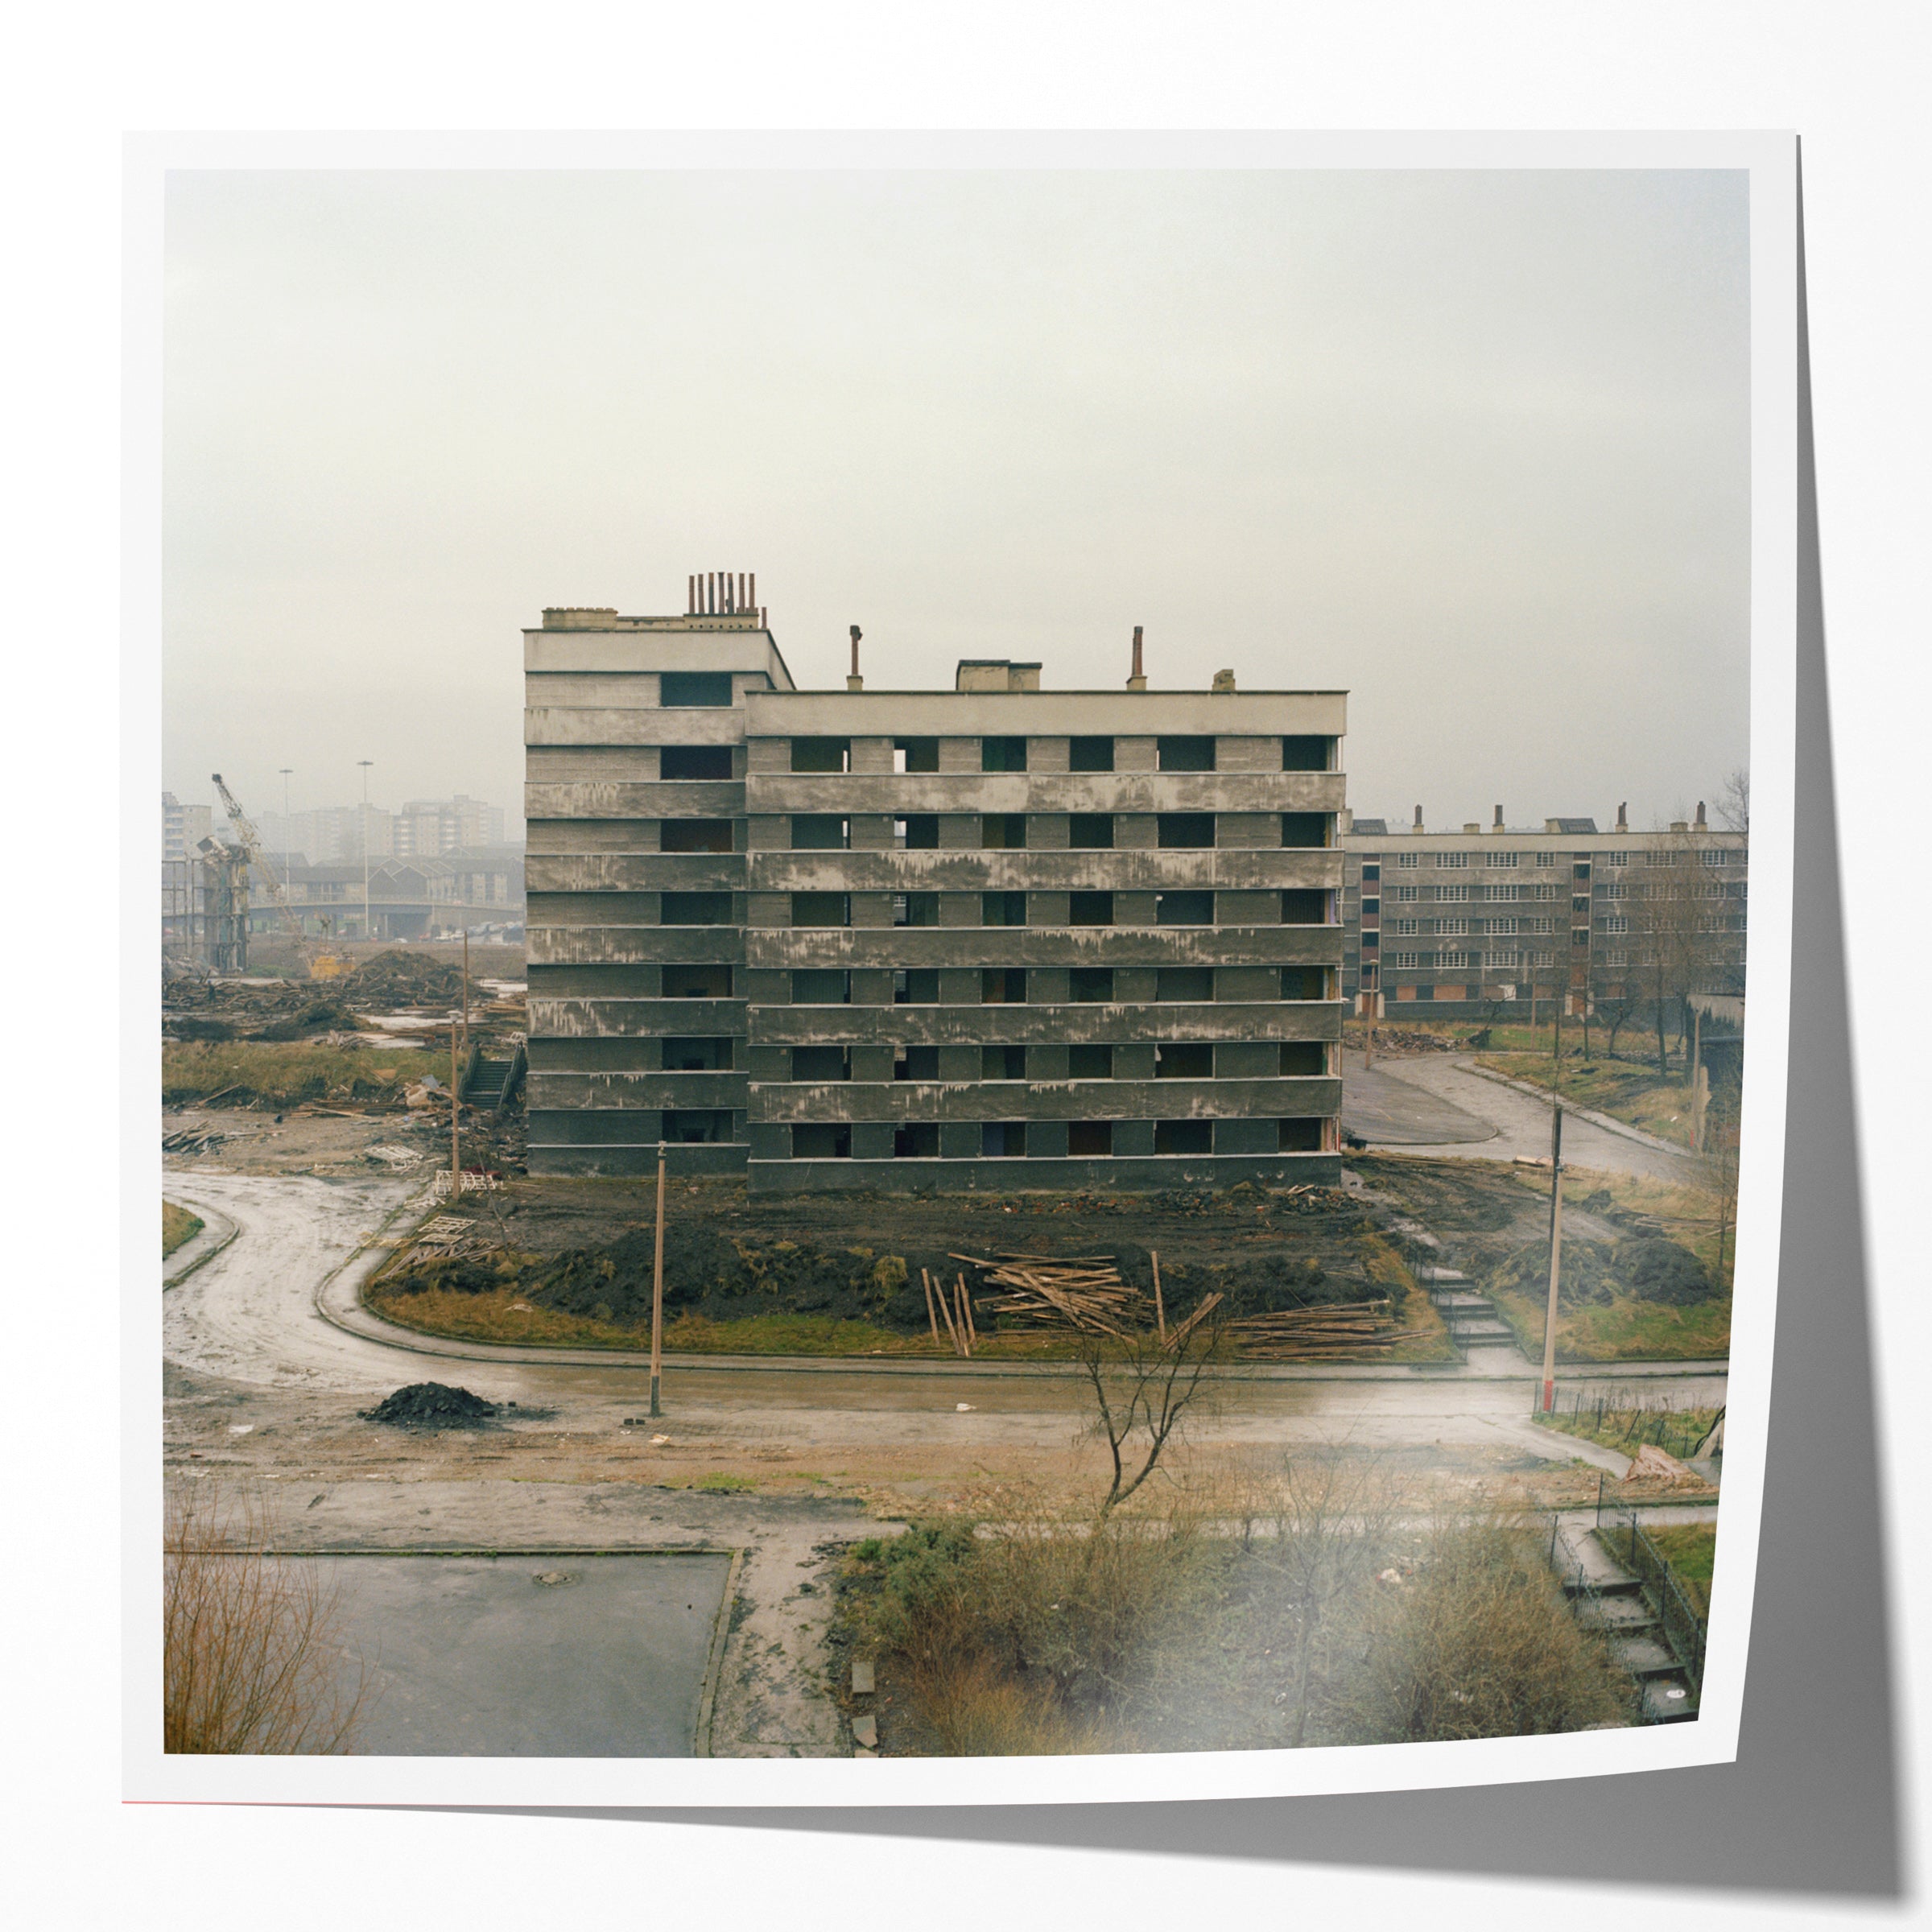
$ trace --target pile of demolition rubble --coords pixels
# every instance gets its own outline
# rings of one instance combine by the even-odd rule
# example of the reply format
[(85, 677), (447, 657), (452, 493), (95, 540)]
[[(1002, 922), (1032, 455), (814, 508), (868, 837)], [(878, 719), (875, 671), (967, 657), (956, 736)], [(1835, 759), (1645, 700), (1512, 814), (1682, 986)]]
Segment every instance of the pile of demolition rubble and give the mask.
[(372, 1410), (362, 1413), (363, 1419), (411, 1430), (432, 1430), (475, 1427), (493, 1418), (499, 1413), (497, 1406), (463, 1388), (431, 1382), (407, 1385), (391, 1393)]

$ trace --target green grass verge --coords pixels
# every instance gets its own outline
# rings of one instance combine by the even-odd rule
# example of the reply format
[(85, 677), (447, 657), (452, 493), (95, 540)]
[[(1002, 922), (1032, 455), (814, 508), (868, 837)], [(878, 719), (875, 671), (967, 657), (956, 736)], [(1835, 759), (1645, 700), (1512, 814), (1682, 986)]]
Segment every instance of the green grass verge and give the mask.
[(203, 1230), (205, 1223), (186, 1209), (164, 1199), (162, 1204), (163, 1232), (163, 1259), (166, 1259)]
[(449, 1070), (447, 1055), (401, 1050), (341, 1047), (297, 1042), (192, 1042), (164, 1043), (163, 1050), (163, 1098), (164, 1104), (183, 1105), (233, 1088), (230, 1098), (238, 1104), (251, 1099), (279, 1106), (330, 1099), (373, 1099), (399, 1093), (403, 1085), (432, 1073), (447, 1082)]
[(1599, 1059), (1587, 1062), (1565, 1057), (1559, 1081), (1549, 1054), (1492, 1051), (1479, 1056), (1477, 1064), (1546, 1088), (1554, 1088), (1571, 1103), (1604, 1113), (1688, 1150), (1692, 1140), (1690, 1088), (1680, 1081), (1659, 1082), (1654, 1066)]
[(1662, 1405), (1653, 1408), (1604, 1409), (1600, 1418), (1594, 1408), (1547, 1416), (1538, 1412), (1532, 1418), (1538, 1425), (1584, 1439), (1633, 1457), (1644, 1444), (1654, 1443), (1680, 1458), (1690, 1455), (1708, 1432), (1719, 1412), (1714, 1407), (1668, 1408)]
[(1645, 1534), (1669, 1566), (1699, 1616), (1708, 1618), (1717, 1525), (1711, 1523), (1645, 1526)]
[[(1567, 1363), (1719, 1359), (1728, 1355), (1732, 1307), (1729, 1296), (1681, 1308), (1620, 1296), (1604, 1304), (1559, 1309), (1557, 1338), (1557, 1360)], [(1520, 1344), (1533, 1359), (1540, 1359), (1544, 1343), (1545, 1299), (1484, 1286), (1498, 1311), (1515, 1332)]]

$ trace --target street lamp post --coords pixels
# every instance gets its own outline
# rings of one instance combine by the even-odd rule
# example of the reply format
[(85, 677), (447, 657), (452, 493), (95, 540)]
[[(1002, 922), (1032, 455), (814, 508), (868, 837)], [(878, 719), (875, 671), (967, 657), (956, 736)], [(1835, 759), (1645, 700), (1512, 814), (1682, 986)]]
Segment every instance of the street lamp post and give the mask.
[(362, 852), (364, 878), (364, 922), (363, 935), (366, 942), (371, 935), (369, 891), (368, 799), (368, 771), (374, 762), (364, 758), (357, 762), (362, 770), (363, 778), (360, 834)]

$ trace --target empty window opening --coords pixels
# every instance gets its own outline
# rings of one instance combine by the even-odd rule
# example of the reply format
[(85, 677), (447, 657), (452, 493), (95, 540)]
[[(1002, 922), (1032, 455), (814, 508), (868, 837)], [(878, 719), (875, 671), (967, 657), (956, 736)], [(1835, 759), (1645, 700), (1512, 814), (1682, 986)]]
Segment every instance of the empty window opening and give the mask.
[(896, 927), (936, 927), (939, 923), (939, 896), (936, 893), (921, 892), (892, 894), (892, 923)]
[(983, 772), (1025, 772), (1027, 769), (1027, 741), (1023, 737), (984, 737), (981, 741), (981, 769)]
[(1327, 1048), (1324, 1042), (1315, 1041), (1291, 1041), (1281, 1042), (1279, 1072), (1282, 1077), (1320, 1077), (1327, 1075)]
[(939, 1080), (939, 1050), (936, 1045), (911, 1045), (901, 1046), (895, 1051), (894, 1080), (927, 1082)]
[(1155, 1124), (1155, 1154), (1159, 1154), (1196, 1155), (1210, 1154), (1212, 1150), (1212, 1123), (1208, 1120), (1158, 1120)]
[(980, 976), (980, 997), (982, 1004), (1005, 1004), (1024, 1003), (1026, 998), (1026, 975), (1025, 968), (988, 968), (982, 970)]
[(663, 1138), (676, 1144), (712, 1144), (730, 1141), (732, 1114), (727, 1110), (667, 1110), (661, 1115)]
[(1280, 1119), (1278, 1122), (1278, 1150), (1282, 1152), (1319, 1152), (1323, 1150), (1324, 1121), (1319, 1116)]
[(1212, 737), (1162, 736), (1157, 740), (1158, 770), (1166, 772), (1211, 772), (1216, 770), (1216, 740)]
[(937, 1123), (906, 1123), (894, 1129), (894, 1158), (898, 1159), (937, 1159), (939, 1156), (939, 1136)]
[(1329, 923), (1330, 894), (1323, 889), (1286, 889), (1282, 894), (1282, 923), (1287, 925), (1321, 925)]
[(840, 1045), (820, 1045), (795, 1046), (791, 1050), (791, 1078), (795, 1082), (824, 1083), (850, 1080), (851, 1074), (849, 1047)]
[(939, 742), (937, 737), (911, 737), (895, 740), (894, 748), (894, 768), (895, 772), (908, 774), (935, 774), (939, 770)]
[(1335, 740), (1329, 737), (1306, 734), (1285, 735), (1282, 741), (1282, 770), (1294, 772), (1326, 771), (1333, 768)]
[(660, 705), (664, 708), (730, 708), (733, 702), (732, 675), (728, 672), (666, 672), (659, 674)]
[(836, 893), (795, 893), (791, 895), (791, 925), (795, 928), (825, 928), (850, 926), (850, 895)]
[(733, 1063), (733, 1042), (729, 1037), (666, 1037), (662, 1042), (662, 1063), (666, 1071), (729, 1071)]
[(659, 752), (659, 778), (667, 781), (713, 781), (733, 778), (733, 749), (728, 745), (662, 746)]
[(730, 853), (733, 849), (733, 824), (730, 819), (678, 818), (660, 820), (659, 848), (665, 853)]
[(1156, 924), (1162, 926), (1212, 926), (1215, 918), (1215, 895), (1212, 891), (1187, 890), (1161, 892), (1156, 895)]
[(1072, 849), (1107, 850), (1114, 847), (1114, 819), (1112, 814), (1075, 814), (1071, 815), (1069, 824), (1069, 847)]
[(1114, 739), (1111, 737), (1075, 737), (1069, 740), (1069, 770), (1075, 772), (1112, 772), (1114, 769)]
[(988, 1158), (1022, 1158), (1026, 1153), (1026, 1127), (1024, 1122), (1007, 1122), (989, 1121), (982, 1124), (982, 1156)]
[(850, 823), (848, 818), (832, 815), (792, 815), (790, 823), (791, 849), (848, 849), (850, 840)]
[(1111, 1003), (1114, 997), (1114, 976), (1112, 969), (1105, 968), (1076, 968), (1070, 970), (1068, 976), (1068, 994), (1072, 1003)]
[(849, 1003), (851, 994), (849, 972), (843, 970), (825, 969), (796, 969), (791, 973), (791, 1002), (795, 1005), (841, 1005)]
[(795, 1159), (850, 1158), (850, 1128), (848, 1123), (799, 1123), (792, 1127), (792, 1157)]
[(1287, 848), (1327, 848), (1333, 844), (1333, 815), (1312, 812), (1287, 812), (1282, 815), (1282, 844)]
[(981, 894), (981, 924), (991, 927), (1024, 927), (1027, 923), (1026, 894), (1023, 892), (997, 892)]
[(1113, 1151), (1113, 1121), (1070, 1121), (1067, 1125), (1068, 1156), (1079, 1158), (1111, 1157)]
[(1026, 1047), (1022, 1045), (988, 1045), (981, 1048), (981, 1080), (990, 1081), (1024, 1081), (1027, 1077)]
[(939, 844), (939, 822), (936, 814), (908, 815), (894, 819), (894, 843), (896, 847), (906, 849), (935, 849)]
[(793, 738), (791, 742), (791, 769), (794, 773), (817, 774), (846, 773), (850, 770), (850, 742), (845, 738), (811, 737)]
[(1085, 1043), (1070, 1046), (1067, 1050), (1069, 1080), (1111, 1080), (1113, 1076), (1113, 1046), (1106, 1043)]
[(1103, 891), (1083, 891), (1069, 894), (1069, 925), (1079, 927), (1111, 927), (1115, 923), (1114, 896), (1113, 893)]
[(1203, 967), (1164, 967), (1156, 971), (1156, 1002), (1207, 1003), (1214, 999), (1213, 968)]
[(1214, 1046), (1208, 1042), (1160, 1042), (1156, 1048), (1155, 1075), (1157, 1079), (1210, 1080), (1214, 1077)]
[(1022, 814), (983, 815), (981, 820), (981, 844), (985, 849), (1024, 849), (1026, 845), (1026, 817)]
[(729, 998), (732, 992), (732, 968), (729, 964), (666, 964), (662, 969), (663, 997), (669, 998)]
[(927, 1005), (939, 1003), (939, 973), (936, 968), (914, 968), (895, 972), (894, 980), (894, 1000), (895, 1004)]
[(1167, 848), (1212, 848), (1215, 843), (1215, 820), (1212, 813), (1167, 813), (1157, 815), (1157, 837), (1158, 847)]
[(1282, 968), (1282, 998), (1286, 1001), (1323, 1001), (1328, 997), (1327, 968), (1320, 966), (1286, 966)]
[(666, 893), (660, 895), (660, 922), (667, 926), (716, 926), (733, 924), (733, 895), (728, 892)]

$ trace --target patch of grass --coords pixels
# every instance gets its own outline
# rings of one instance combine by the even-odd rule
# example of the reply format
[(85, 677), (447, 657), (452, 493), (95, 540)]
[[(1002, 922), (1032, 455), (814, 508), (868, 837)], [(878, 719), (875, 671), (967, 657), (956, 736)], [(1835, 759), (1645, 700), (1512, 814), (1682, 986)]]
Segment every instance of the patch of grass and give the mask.
[(1716, 1524), (1645, 1525), (1645, 1534), (1672, 1571), (1696, 1615), (1708, 1619), (1714, 1565)]
[[(1558, 1360), (1568, 1363), (1719, 1359), (1728, 1354), (1732, 1304), (1728, 1296), (1685, 1307), (1674, 1307), (1619, 1295), (1606, 1303), (1559, 1308), (1557, 1338)], [(1497, 1311), (1516, 1333), (1520, 1345), (1533, 1359), (1541, 1359), (1546, 1299), (1485, 1286)]]
[(400, 1095), (403, 1086), (432, 1073), (448, 1080), (448, 1056), (403, 1050), (347, 1047), (299, 1042), (164, 1042), (163, 1049), (163, 1098), (164, 1104), (181, 1106), (232, 1088), (241, 1090), (229, 1097), (239, 1104), (250, 1099), (279, 1107), (332, 1098), (368, 1100)]
[(1379, 1234), (1364, 1236), (1361, 1244), (1368, 1280), (1390, 1298), (1393, 1314), (1400, 1329), (1422, 1331), (1406, 1336), (1379, 1360), (1404, 1363), (1453, 1360), (1458, 1358), (1441, 1314), (1387, 1241)]
[(203, 1230), (205, 1223), (185, 1208), (164, 1199), (162, 1204), (163, 1235), (163, 1259), (166, 1259)]
[(1654, 1066), (1599, 1059), (1587, 1062), (1565, 1056), (1559, 1083), (1549, 1054), (1496, 1052), (1480, 1055), (1478, 1064), (1545, 1088), (1558, 1087), (1566, 1100), (1606, 1113), (1688, 1150), (1692, 1141), (1690, 1087), (1678, 1080), (1659, 1082)]
[(712, 1472), (698, 1480), (691, 1487), (702, 1492), (715, 1494), (733, 1494), (754, 1492), (757, 1488), (756, 1482), (750, 1479), (721, 1472)]
[(1587, 1439), (1632, 1456), (1645, 1445), (1655, 1445), (1680, 1458), (1690, 1455), (1709, 1431), (1719, 1411), (1715, 1407), (1674, 1408), (1664, 1404), (1624, 1403), (1619, 1406), (1601, 1402), (1546, 1416), (1538, 1413), (1533, 1418), (1538, 1424)]

